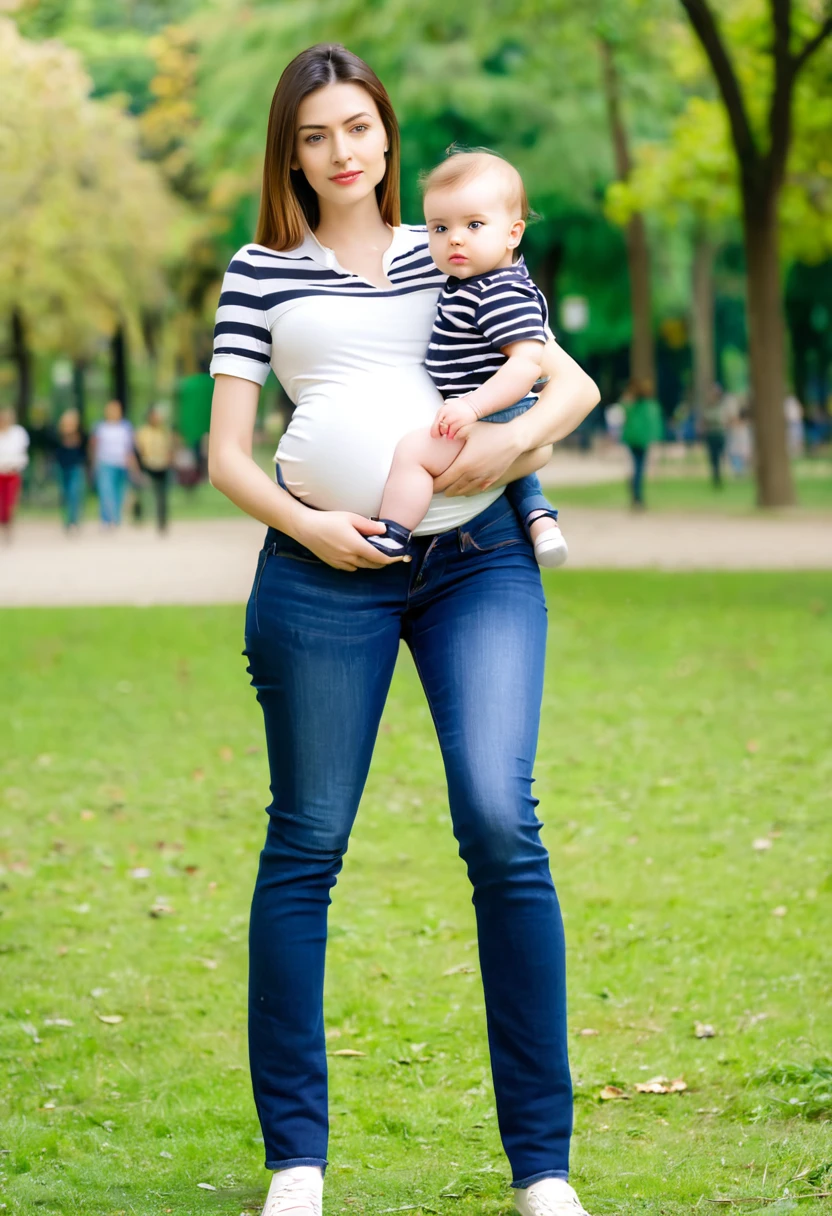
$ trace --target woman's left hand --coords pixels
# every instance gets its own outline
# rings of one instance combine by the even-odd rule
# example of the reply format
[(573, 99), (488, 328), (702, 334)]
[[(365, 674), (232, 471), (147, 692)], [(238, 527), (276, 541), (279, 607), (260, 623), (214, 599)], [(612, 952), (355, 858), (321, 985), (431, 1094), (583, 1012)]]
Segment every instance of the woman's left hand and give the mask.
[(518, 447), (512, 439), (510, 429), (512, 423), (496, 424), (478, 422), (466, 427), (465, 445), (448, 469), (434, 480), (434, 491), (438, 493), (444, 490), (447, 496), (470, 495), (479, 493), (491, 487), (500, 480), (524, 449)]

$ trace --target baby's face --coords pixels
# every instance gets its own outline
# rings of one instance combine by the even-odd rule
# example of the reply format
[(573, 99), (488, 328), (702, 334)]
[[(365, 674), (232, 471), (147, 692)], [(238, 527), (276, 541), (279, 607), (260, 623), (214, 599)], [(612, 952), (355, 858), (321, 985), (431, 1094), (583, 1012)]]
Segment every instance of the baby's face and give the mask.
[(500, 267), (511, 265), (513, 250), (519, 244), (525, 224), (507, 205), (505, 186), (496, 174), (481, 174), (457, 186), (435, 188), (426, 194), (424, 204), (431, 256), (436, 264), (444, 273), (464, 279)]

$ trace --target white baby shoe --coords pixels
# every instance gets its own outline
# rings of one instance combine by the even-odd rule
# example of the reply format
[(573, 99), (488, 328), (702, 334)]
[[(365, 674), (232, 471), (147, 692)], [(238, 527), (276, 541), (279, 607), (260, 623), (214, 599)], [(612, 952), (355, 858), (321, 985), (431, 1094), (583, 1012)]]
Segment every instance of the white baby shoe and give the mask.
[(314, 1166), (296, 1166), (274, 1172), (266, 1201), (261, 1216), (322, 1216), (322, 1200), (323, 1178), (321, 1168)]
[(588, 1216), (573, 1188), (565, 1180), (551, 1177), (542, 1179), (525, 1188), (515, 1190), (515, 1203), (522, 1216)]

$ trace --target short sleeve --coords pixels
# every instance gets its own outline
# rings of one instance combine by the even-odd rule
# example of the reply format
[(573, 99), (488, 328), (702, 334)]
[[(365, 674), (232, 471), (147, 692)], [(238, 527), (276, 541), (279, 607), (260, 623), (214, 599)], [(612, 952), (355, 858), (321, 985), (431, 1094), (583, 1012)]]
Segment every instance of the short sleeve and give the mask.
[(475, 322), (479, 330), (497, 350), (511, 343), (522, 341), (536, 341), (545, 345), (549, 338), (545, 326), (546, 320), (539, 296), (534, 286), (515, 282), (497, 282), (484, 292), (476, 309)]
[(263, 305), (257, 268), (252, 262), (248, 248), (243, 247), (232, 259), (224, 277), (215, 321), (213, 357), (209, 369), (210, 375), (225, 374), (253, 381), (262, 386), (268, 378), (271, 354), (271, 334)]

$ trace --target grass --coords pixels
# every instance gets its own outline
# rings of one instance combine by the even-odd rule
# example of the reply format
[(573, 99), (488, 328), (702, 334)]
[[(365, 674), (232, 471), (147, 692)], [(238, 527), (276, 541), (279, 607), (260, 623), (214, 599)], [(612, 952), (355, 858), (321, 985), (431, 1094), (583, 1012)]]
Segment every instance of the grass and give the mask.
[[(591, 1213), (716, 1212), (715, 1198), (748, 1199), (740, 1211), (829, 1211), (832, 1186), (832, 843), (829, 831), (832, 576), (572, 574), (551, 578), (549, 666), (536, 786), (568, 933), (571, 1043), (576, 1099), (573, 1181)], [(3, 1001), (0, 1016), (0, 1200), (8, 1213), (108, 1216), (258, 1212), (267, 1179), (247, 1075), (245, 1035), (246, 919), (268, 796), (259, 711), (244, 670), (241, 608), (8, 610), (1, 616), (0, 941)], [(440, 758), (413, 666), (402, 654), (351, 847), (332, 907), (326, 1010), (331, 1046), (366, 1054), (331, 1058), (332, 1137), (327, 1212), (419, 1210), (444, 1216), (509, 1212), (511, 1199), (493, 1111), (470, 894), (450, 830)], [(665, 1096), (635, 1093), (633, 1086), (658, 1074), (686, 1079), (687, 1092)], [(629, 1098), (602, 1102), (598, 1092), (612, 1083)], [(715, 1037), (696, 1038), (695, 1022), (711, 1024)]]
[[(735, 478), (727, 473), (721, 490), (714, 489), (698, 460), (690, 467), (675, 465), (667, 461), (657, 462), (647, 481), (645, 492), (646, 503), (651, 512), (670, 512), (675, 511), (742, 514), (750, 514), (756, 511), (755, 485), (750, 477)], [(629, 506), (629, 489), (623, 477), (616, 480), (597, 484), (550, 486), (548, 492), (559, 507), (625, 508)], [(805, 512), (832, 511), (832, 461), (820, 460), (799, 460), (794, 467), (798, 509)]]

